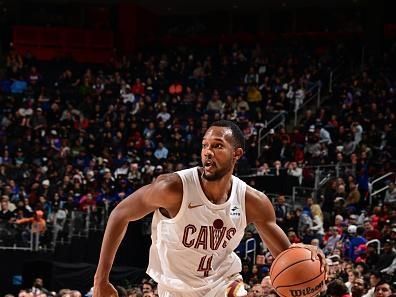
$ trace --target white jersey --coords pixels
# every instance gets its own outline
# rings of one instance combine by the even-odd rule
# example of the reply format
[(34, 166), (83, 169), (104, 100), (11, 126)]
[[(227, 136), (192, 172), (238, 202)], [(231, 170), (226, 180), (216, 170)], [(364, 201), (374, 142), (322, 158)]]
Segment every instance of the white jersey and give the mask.
[(244, 235), (244, 230), (246, 226), (245, 201), (246, 183), (232, 175), (232, 190), (229, 198), (224, 204), (216, 205), (210, 202), (205, 195), (200, 184), (198, 167), (176, 172), (183, 182), (183, 199), (179, 212), (172, 220), (163, 216), (159, 210), (155, 211), (152, 223), (152, 245), (150, 249), (150, 258), (147, 273), (162, 287), (174, 292), (204, 292), (216, 287), (221, 282), (238, 274), (241, 270), (241, 260), (234, 252)]

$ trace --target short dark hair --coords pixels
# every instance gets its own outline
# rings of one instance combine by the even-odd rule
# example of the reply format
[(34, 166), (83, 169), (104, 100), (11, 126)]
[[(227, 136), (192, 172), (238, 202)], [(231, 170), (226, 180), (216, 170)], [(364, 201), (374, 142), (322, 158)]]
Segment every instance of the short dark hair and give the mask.
[(142, 288), (143, 286), (143, 285), (147, 285), (151, 286), (151, 287), (153, 290), (155, 285), (149, 280), (147, 280), (142, 282)]
[(395, 287), (394, 289), (393, 285), (391, 281), (384, 280), (380, 280), (376, 286), (375, 287), (374, 293), (376, 291), (377, 287), (379, 287), (381, 285), (387, 284), (390, 288), (391, 292), (394, 293), (395, 291)]
[(381, 272), (377, 270), (374, 270), (370, 272), (370, 275), (374, 275), (376, 278), (381, 279), (382, 279), (382, 274)]
[(327, 295), (334, 296), (343, 296), (343, 295), (348, 293), (349, 292), (348, 289), (342, 280), (338, 279), (336, 279), (332, 281), (327, 285)]
[(127, 297), (128, 295), (128, 294), (125, 288), (124, 288), (120, 286), (116, 286), (115, 288), (117, 291), (119, 297)]
[(245, 151), (245, 140), (244, 135), (242, 131), (239, 127), (238, 125), (231, 121), (225, 120), (220, 120), (212, 123), (210, 127), (225, 127), (231, 129), (233, 138), (234, 146), (236, 148), (241, 148)]

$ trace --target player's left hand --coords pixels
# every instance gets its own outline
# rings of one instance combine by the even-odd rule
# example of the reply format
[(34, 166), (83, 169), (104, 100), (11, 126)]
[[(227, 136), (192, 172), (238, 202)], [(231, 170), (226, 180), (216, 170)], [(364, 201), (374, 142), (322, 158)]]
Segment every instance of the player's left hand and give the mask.
[(300, 247), (305, 248), (311, 251), (311, 259), (314, 260), (319, 259), (321, 263), (321, 272), (325, 272), (325, 279), (327, 279), (328, 272), (329, 270), (325, 255), (324, 254), (322, 250), (319, 247), (311, 245), (299, 243), (297, 244), (293, 244), (289, 247), (291, 248), (296, 247)]

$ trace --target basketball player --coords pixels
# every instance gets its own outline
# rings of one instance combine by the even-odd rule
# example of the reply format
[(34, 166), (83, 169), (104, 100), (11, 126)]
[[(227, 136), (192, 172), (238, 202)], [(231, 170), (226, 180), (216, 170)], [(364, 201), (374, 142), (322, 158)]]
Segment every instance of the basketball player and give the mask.
[[(94, 297), (106, 297), (117, 296), (117, 292), (109, 282), (109, 276), (116, 252), (125, 233), (129, 221), (137, 220), (154, 211), (152, 226), (152, 245), (150, 249), (150, 258), (147, 272), (158, 284), (159, 297), (201, 297), (247, 296), (240, 274), (241, 262), (238, 256), (233, 252), (242, 239), (246, 225), (250, 223), (255, 224), (260, 236), (274, 257), (291, 245), (286, 235), (277, 224), (272, 204), (264, 194), (248, 186), (240, 179), (232, 175), (236, 163), (244, 154), (244, 135), (235, 123), (228, 121), (219, 121), (212, 124), (203, 137), (201, 154), (202, 166), (159, 176), (152, 184), (142, 187), (120, 203), (110, 215), (103, 240), (100, 258), (94, 280)], [(317, 257), (317, 247), (307, 246), (311, 249), (313, 257)]]

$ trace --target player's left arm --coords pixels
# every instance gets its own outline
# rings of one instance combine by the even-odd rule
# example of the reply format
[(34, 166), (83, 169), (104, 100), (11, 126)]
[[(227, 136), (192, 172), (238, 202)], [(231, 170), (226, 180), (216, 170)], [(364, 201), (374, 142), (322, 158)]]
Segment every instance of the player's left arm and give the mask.
[(250, 187), (248, 187), (246, 191), (246, 210), (247, 222), (254, 224), (261, 238), (268, 248), (273, 256), (276, 257), (280, 253), (288, 248), (299, 247), (303, 247), (308, 249), (311, 251), (312, 259), (320, 258), (321, 263), (321, 269), (328, 271), (326, 259), (322, 251), (315, 246), (302, 244), (291, 244), (288, 238), (284, 232), (276, 223), (276, 216), (271, 202), (266, 195)]
[(248, 187), (246, 191), (246, 209), (247, 223), (253, 223), (255, 226), (261, 238), (274, 257), (291, 246), (291, 244), (288, 238), (284, 232), (276, 223), (276, 216), (272, 204), (266, 195), (250, 187)]

